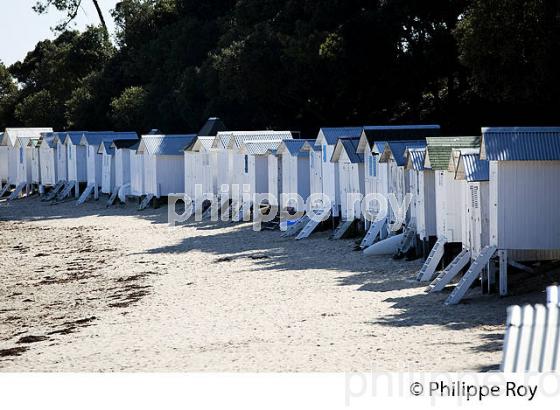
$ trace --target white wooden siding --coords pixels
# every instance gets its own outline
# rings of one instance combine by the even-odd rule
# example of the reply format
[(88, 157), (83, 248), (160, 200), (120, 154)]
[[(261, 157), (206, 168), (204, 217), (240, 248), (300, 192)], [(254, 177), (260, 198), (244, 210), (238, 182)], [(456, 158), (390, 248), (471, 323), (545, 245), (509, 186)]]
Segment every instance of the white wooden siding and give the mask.
[[(535, 258), (557, 258), (560, 254), (560, 214), (558, 210), (560, 206), (560, 191), (557, 187), (560, 179), (560, 161), (490, 161), (490, 243), (499, 249), (516, 250), (554, 250), (554, 252), (542, 252), (538, 255), (533, 253)], [(524, 256), (532, 259), (530, 252)]]
[(7, 146), (0, 146), (0, 183), (6, 182), (8, 180), (9, 174), (9, 159), (8, 155), (9, 151)]
[(130, 169), (131, 191), (131, 195), (136, 196), (142, 196), (146, 194), (145, 187), (145, 178), (144, 155), (140, 154), (133, 150), (130, 155)]
[(57, 142), (56, 153), (57, 175), (57, 181), (68, 181), (68, 170), (67, 149), (66, 145), (61, 142)]
[(57, 181), (57, 152), (56, 148), (51, 148), (44, 140), (40, 146), (39, 153), (40, 170), (41, 178), (41, 184), (45, 186), (52, 186), (56, 185)]
[(463, 211), (464, 199), (464, 186), (467, 182), (455, 180), (452, 172), (446, 171), (436, 171), (435, 175), (436, 181), (436, 206), (437, 228), (437, 236), (445, 236), (449, 242), (462, 242), (463, 238), (462, 233), (462, 228), (464, 215)]

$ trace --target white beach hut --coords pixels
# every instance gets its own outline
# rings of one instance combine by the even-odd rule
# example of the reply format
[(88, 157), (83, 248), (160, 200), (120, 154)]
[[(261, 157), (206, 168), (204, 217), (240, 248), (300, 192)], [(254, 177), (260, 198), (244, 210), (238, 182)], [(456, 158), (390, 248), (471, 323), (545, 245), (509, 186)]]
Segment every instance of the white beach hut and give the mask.
[(212, 149), (212, 144), (215, 137), (209, 136), (198, 136), (185, 150), (185, 192), (193, 201), (197, 199), (196, 187), (200, 186), (200, 193), (206, 198), (217, 195), (218, 191), (217, 180), (217, 171), (218, 165), (217, 160), (218, 152)]
[(218, 174), (220, 166), (224, 170), (223, 164), (218, 164), (218, 149), (213, 147), (214, 142), (219, 132), (223, 132), (227, 129), (224, 123), (218, 117), (213, 117), (208, 119), (204, 125), (200, 130), (196, 139), (189, 146), (185, 147), (185, 188), (184, 192), (194, 200), (196, 195), (195, 189), (197, 184), (201, 186), (201, 193), (207, 196), (211, 196), (218, 195)]
[[(481, 160), (489, 160), (489, 249), (485, 247), (476, 260), (483, 263), (483, 256), (496, 252), (499, 259), (500, 278), (499, 287), (501, 295), (507, 294), (507, 266), (513, 264), (521, 268), (521, 263), (530, 263), (540, 261), (560, 260), (560, 190), (557, 189), (560, 178), (560, 127), (522, 127), (518, 128), (482, 128)], [(462, 292), (456, 296), (461, 297)]]
[(104, 194), (111, 194), (115, 187), (115, 150), (112, 145), (114, 143), (111, 141), (103, 141), (99, 146), (97, 154), (101, 155), (101, 161), (102, 165), (101, 170), (101, 192)]
[[(303, 150), (305, 143), (312, 147), (314, 140), (295, 139), (289, 140), (289, 139), (281, 142), (276, 151), (276, 162), (270, 157), (269, 172), (269, 179), (272, 178), (271, 187), (274, 188), (274, 180), (276, 180), (276, 189), (271, 191), (278, 196), (280, 202), (282, 194), (297, 194), (306, 202), (310, 194), (310, 168), (309, 161), (310, 155), (307, 150)], [(297, 211), (303, 211), (298, 204), (294, 201), (290, 201), (289, 207)]]
[[(218, 198), (222, 198), (222, 193), (225, 189), (228, 193), (232, 182), (233, 168), (233, 151), (227, 148), (232, 137), (233, 133), (229, 131), (225, 131), (223, 132), (218, 132), (213, 141), (211, 149), (216, 152), (217, 167), (216, 170), (216, 180), (218, 192)], [(225, 196), (229, 199), (229, 193)]]
[(144, 178), (144, 188), (146, 196), (140, 207), (142, 209), (148, 206), (153, 198), (165, 197), (171, 194), (184, 192), (185, 184), (184, 151), (185, 147), (190, 145), (196, 138), (196, 134), (170, 135), (158, 135), (150, 134), (148, 135), (143, 135), (139, 145), (138, 152), (143, 155)]
[(461, 251), (463, 239), (463, 228), (466, 210), (464, 208), (465, 194), (464, 181), (455, 180), (455, 170), (450, 167), (450, 160), (454, 149), (473, 148), (480, 148), (480, 136), (464, 136), (462, 137), (449, 137), (427, 138), (427, 146), (424, 164), (424, 168), (433, 170), (435, 174), (435, 183), (436, 225), (437, 239), (417, 277), (420, 281), (431, 281), (440, 262), (445, 255), (447, 247)]
[(337, 164), (338, 178), (339, 182), (338, 187), (339, 191), (338, 196), (340, 198), (341, 210), (341, 218), (343, 222), (348, 221), (353, 221), (361, 218), (362, 214), (361, 209), (361, 202), (365, 192), (365, 184), (364, 179), (365, 175), (364, 170), (363, 154), (357, 154), (357, 148), (360, 138), (340, 138), (337, 142), (332, 156), (331, 161)]
[(4, 185), (8, 180), (9, 169), (8, 162), (9, 161), (8, 156), (8, 149), (7, 145), (2, 145), (4, 134), (3, 132), (0, 132), (0, 193)]
[[(27, 151), (26, 146), (30, 139), (39, 139), (42, 132), (52, 132), (52, 128), (6, 128), (1, 141), (0, 145), (4, 147), (4, 155), (8, 158), (7, 173), (7, 184), (6, 189), (12, 186), (16, 186), (16, 191), (12, 193), (13, 198), (16, 198), (31, 180), (31, 173), (27, 179), (27, 175), (27, 164), (27, 160), (24, 161)], [(21, 166), (26, 166), (25, 173), (24, 171)], [(19, 137), (24, 139), (22, 140), (18, 141)], [(18, 143), (18, 147), (16, 149), (16, 143)], [(28, 169), (31, 170), (31, 165)]]
[(58, 181), (57, 172), (57, 139), (56, 137), (58, 133), (42, 133), (39, 142), (39, 157), (41, 182), (40, 182), (43, 187), (55, 187)]
[(220, 141), (225, 145), (226, 156), (220, 155), (225, 149), (218, 150), (218, 160), (224, 159), (226, 175), (223, 175), (224, 169), (218, 173), (218, 185), (229, 185), (230, 194), (236, 185), (241, 196), (246, 185), (246, 194), (263, 193), (268, 193), (268, 152), (277, 148), (282, 140), (293, 139), (292, 131), (234, 131), (227, 133), (219, 133), (217, 137), (219, 147)]
[(30, 153), (31, 159), (31, 183), (38, 187), (41, 185), (41, 170), (40, 166), (39, 143), (40, 139), (30, 139), (28, 143), (28, 148)]
[(86, 147), (80, 143), (83, 135), (87, 134), (88, 132), (72, 131), (65, 133), (64, 145), (66, 153), (67, 175), (67, 188), (71, 187), (74, 191), (75, 197), (79, 199), (81, 187), (87, 183), (87, 156)]
[[(113, 193), (117, 193), (121, 202), (125, 203), (127, 195), (132, 195), (133, 188), (132, 185), (132, 176), (131, 171), (133, 166), (132, 162), (139, 145), (139, 140), (114, 140), (111, 144), (114, 160), (114, 184)], [(140, 173), (143, 171), (140, 168)], [(140, 174), (140, 179), (142, 175)]]
[[(86, 157), (86, 173), (87, 185), (78, 202), (79, 205), (84, 202), (93, 194), (94, 198), (98, 199), (98, 192), (103, 183), (103, 154), (100, 154), (100, 146), (105, 142), (109, 151), (111, 152), (111, 143), (115, 140), (132, 140), (136, 141), (138, 138), (137, 134), (133, 132), (120, 132), (104, 131), (102, 132), (90, 132), (83, 134), (80, 140), (80, 145), (85, 147)], [(108, 155), (106, 158), (109, 171), (107, 174), (108, 179), (106, 188), (111, 190), (113, 179), (111, 171), (114, 166), (112, 155)]]
[[(332, 128), (321, 128), (313, 145), (306, 143), (301, 150), (309, 152), (310, 194), (312, 200), (310, 205), (314, 212), (323, 217), (310, 219), (307, 217), (302, 219), (301, 230), (296, 237), (296, 240), (305, 239), (319, 226), (321, 220), (325, 220), (329, 218), (333, 220), (340, 217), (340, 210), (341, 204), (338, 165), (338, 162), (331, 161), (336, 144), (340, 138), (359, 138), (363, 129), (362, 127), (350, 127)], [(320, 195), (328, 199), (327, 202), (319, 200)], [(301, 229), (298, 225), (293, 229)], [(330, 203), (330, 209), (328, 209), (328, 203)]]
[(131, 182), (130, 191), (130, 196), (140, 198), (146, 194), (145, 188), (144, 177), (144, 158), (143, 154), (138, 152), (138, 149), (140, 145), (140, 141), (135, 148), (131, 146), (130, 159), (130, 178)]
[[(333, 217), (340, 217), (340, 199), (339, 178), (338, 167), (337, 163), (331, 161), (332, 156), (336, 145), (340, 138), (359, 138), (363, 130), (363, 127), (343, 127), (337, 128), (328, 127), (321, 128), (315, 141), (315, 146), (321, 147), (321, 155), (320, 159), (321, 171), (321, 184), (320, 191), (311, 191), (312, 194), (322, 193), (328, 197), (332, 203), (331, 212)], [(319, 164), (313, 164), (316, 166)]]
[(435, 173), (433, 170), (424, 168), (425, 154), (426, 148), (407, 148), (406, 169), (410, 183), (410, 191), (413, 195), (411, 207), (411, 218), (415, 219), (417, 238), (422, 245), (422, 251), (426, 258), (437, 238), (436, 206), (435, 203)]
[[(401, 196), (405, 193), (410, 192), (409, 182), (404, 168), (406, 164), (405, 151), (407, 147), (424, 146), (426, 137), (440, 136), (440, 125), (390, 125), (388, 126), (365, 126), (359, 140), (357, 152), (364, 155), (365, 193), (367, 199), (365, 206), (368, 216), (365, 222), (367, 232), (360, 246), (365, 249), (372, 245), (378, 238), (382, 240), (388, 233), (386, 227), (387, 218), (382, 218), (373, 223), (369, 221), (376, 217), (380, 210), (378, 201), (369, 199), (372, 194), (381, 195), (385, 197), (390, 193), (395, 193)], [(383, 161), (380, 160), (385, 153)]]
[[(277, 167), (272, 167), (277, 176), (278, 162), (275, 156), (270, 153), (276, 151), (282, 140), (258, 141), (249, 140), (242, 143), (234, 160), (234, 183), (239, 183), (243, 190), (251, 195), (258, 194), (265, 194), (270, 192), (269, 181), (269, 159)], [(278, 189), (277, 183), (273, 189)], [(238, 160), (243, 157), (243, 161)], [(278, 176), (274, 177), (277, 181)]]
[(463, 247), (469, 251), (471, 259), (476, 259), (480, 254), (483, 248), (489, 245), (489, 215), (490, 211), (489, 206), (489, 162), (485, 160), (480, 160), (480, 149), (461, 149), (456, 164), (455, 179), (465, 181), (464, 187), (465, 191), (464, 197), (465, 221), (463, 227)]

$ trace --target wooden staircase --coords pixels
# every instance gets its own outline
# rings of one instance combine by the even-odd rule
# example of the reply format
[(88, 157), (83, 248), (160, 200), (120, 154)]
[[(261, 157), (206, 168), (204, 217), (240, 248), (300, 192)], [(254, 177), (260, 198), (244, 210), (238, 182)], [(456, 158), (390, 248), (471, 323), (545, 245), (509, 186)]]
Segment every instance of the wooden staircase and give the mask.
[(446, 268), (442, 271), (439, 274), (434, 280), (427, 288), (426, 291), (430, 293), (434, 292), (438, 292), (444, 289), (445, 286), (451, 282), (468, 263), (471, 255), (470, 251), (464, 248), (462, 250)]
[(458, 304), (464, 296), (474, 281), (479, 278), (482, 271), (496, 252), (497, 248), (494, 246), (485, 246), (477, 258), (472, 262), (470, 267), (461, 280), (450, 295), (445, 302), (446, 305), (451, 305)]
[(420, 270), (417, 275), (416, 280), (426, 282), (431, 281), (434, 274), (436, 270), (438, 265), (442, 258), (444, 253), (444, 246), (447, 242), (447, 239), (442, 235), (437, 241), (431, 251), (428, 257)]

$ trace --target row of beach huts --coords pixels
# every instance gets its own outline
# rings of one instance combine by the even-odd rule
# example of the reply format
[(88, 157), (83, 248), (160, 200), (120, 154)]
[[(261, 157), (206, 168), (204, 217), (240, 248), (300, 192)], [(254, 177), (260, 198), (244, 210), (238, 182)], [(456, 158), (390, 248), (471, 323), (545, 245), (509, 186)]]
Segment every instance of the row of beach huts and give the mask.
[[(65, 201), (76, 198), (78, 205), (106, 194), (108, 205), (137, 197), (140, 210), (160, 199), (181, 193), (197, 199), (196, 185), (222, 202), (234, 185), (244, 186), (247, 194), (299, 195), (304, 199), (320, 193), (330, 198), (329, 210), (316, 206), (307, 209), (295, 199), (286, 204), (297, 217), (281, 227), (284, 236), (301, 240), (322, 229), (332, 229), (331, 239), (359, 236), (359, 246), (366, 256), (423, 257), (425, 261), (417, 276), (418, 281), (426, 282), (428, 292), (439, 292), (449, 285), (454, 287), (445, 304), (458, 304), (473, 284), (480, 284), (484, 292), (498, 291), (501, 296), (508, 293), (508, 269), (530, 275), (548, 274), (558, 269), (560, 258), (560, 127), (483, 128), (480, 136), (442, 136), (439, 125), (374, 126), (322, 128), (315, 139), (304, 139), (294, 131), (229, 131), (220, 119), (211, 117), (197, 134), (166, 135), (155, 130), (140, 137), (134, 132), (54, 131), (48, 128), (7, 128), (0, 135), (0, 196), (13, 200), (38, 192), (48, 201)], [(393, 196), (400, 205), (410, 199), (410, 205), (401, 217), (404, 224), (395, 231), (396, 210), (381, 213), (379, 201), (348, 200), (375, 195)], [(309, 212), (326, 214), (323, 221), (310, 217)], [(264, 204), (244, 203), (245, 211)]]

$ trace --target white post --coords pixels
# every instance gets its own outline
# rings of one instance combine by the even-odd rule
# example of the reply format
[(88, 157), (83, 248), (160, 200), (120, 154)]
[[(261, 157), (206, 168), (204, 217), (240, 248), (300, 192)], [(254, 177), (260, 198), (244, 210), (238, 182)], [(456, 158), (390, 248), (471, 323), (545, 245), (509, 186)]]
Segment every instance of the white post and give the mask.
[(499, 292), (500, 296), (506, 296), (508, 292), (508, 286), (507, 269), (508, 271), (507, 262), (507, 250), (498, 250), (499, 260)]
[(78, 199), (79, 199), (80, 195), (79, 181), (74, 181), (74, 186), (75, 198)]
[(559, 287), (557, 286), (549, 286), (551, 287), (547, 287), (547, 305), (550, 306), (560, 306)]

